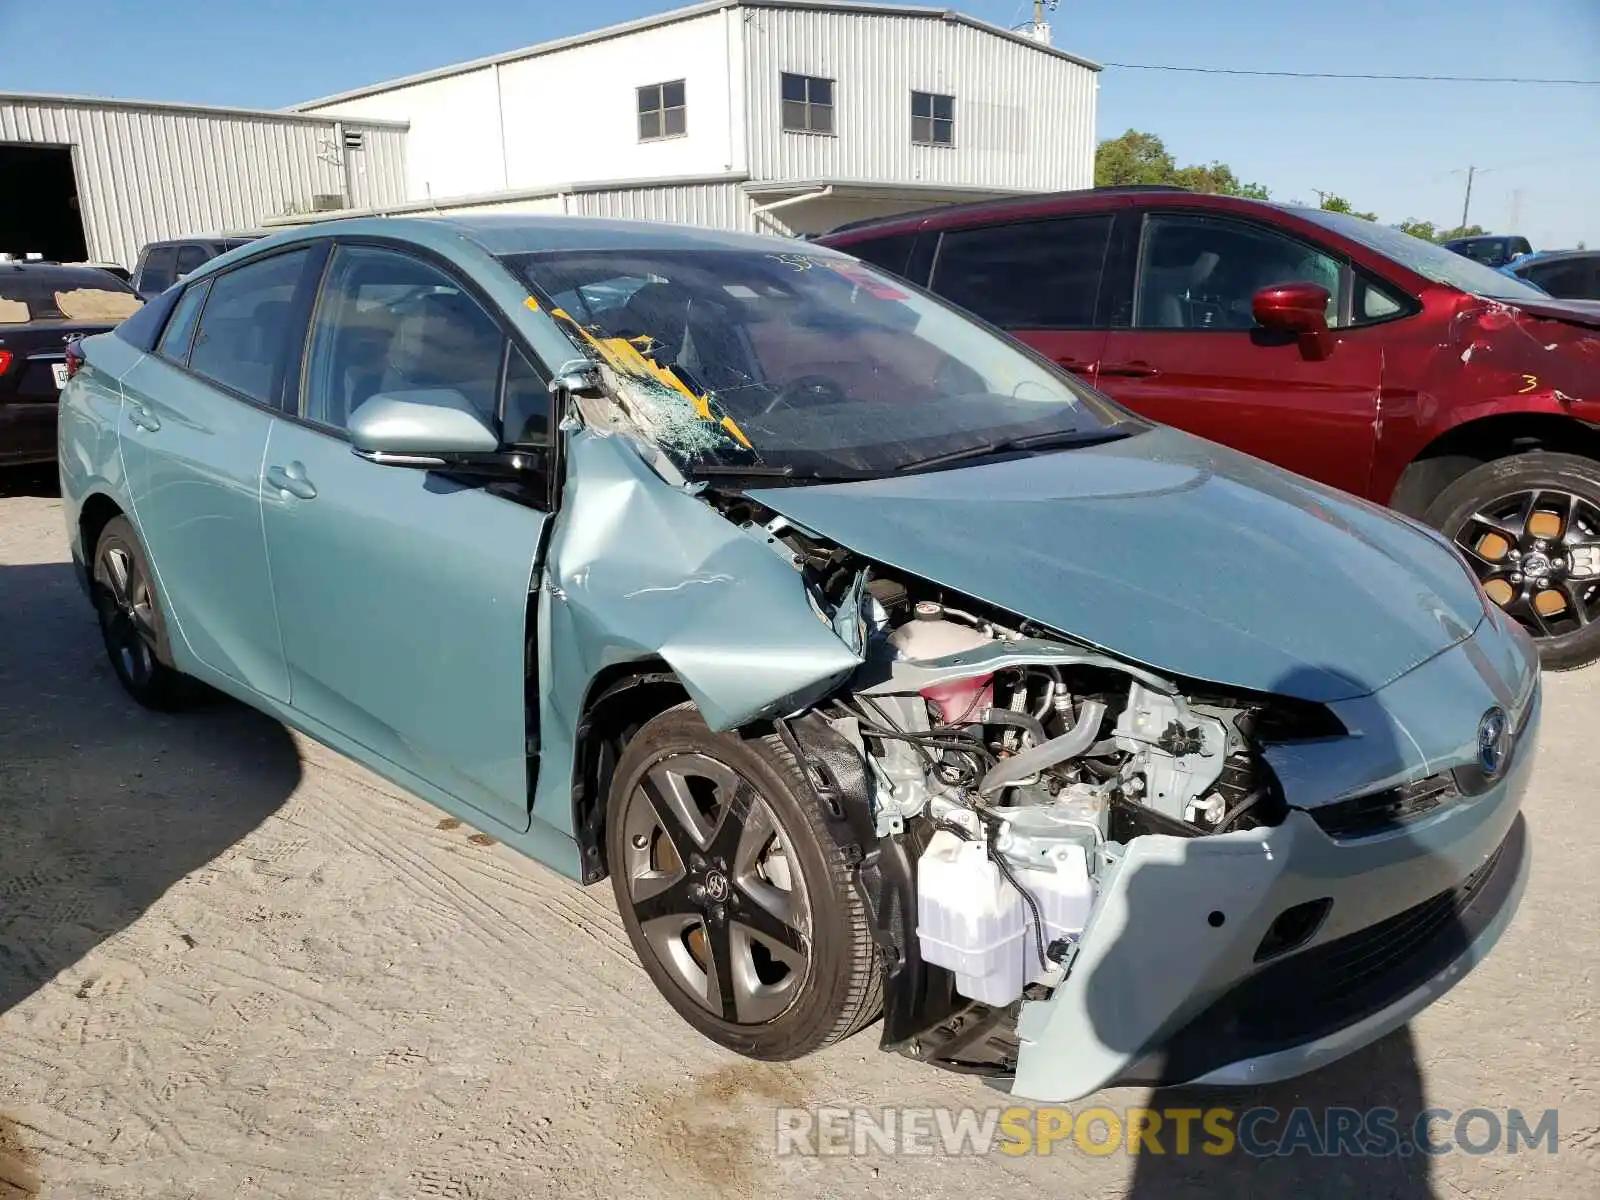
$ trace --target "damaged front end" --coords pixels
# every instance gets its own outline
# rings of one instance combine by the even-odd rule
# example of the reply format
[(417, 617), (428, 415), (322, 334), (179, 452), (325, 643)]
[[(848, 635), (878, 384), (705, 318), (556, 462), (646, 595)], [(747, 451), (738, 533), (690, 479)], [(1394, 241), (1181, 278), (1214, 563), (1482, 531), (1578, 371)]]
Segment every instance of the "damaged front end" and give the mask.
[[(884, 974), (883, 1047), (952, 1070), (985, 1075), (1029, 1099), (1072, 1099), (1109, 1084), (1258, 1079), (1297, 1073), (1370, 1040), (1442, 991), (1508, 922), (1527, 862), (1516, 808), (1531, 756), (1523, 754), (1490, 786), (1462, 784), (1440, 767), (1450, 752), (1424, 718), (1408, 731), (1433, 758), (1386, 757), (1406, 735), (1373, 697), (1327, 704), (1174, 680), (850, 554), (743, 499), (716, 502), (751, 535), (781, 547), (817, 591), (836, 626), (857, 624), (862, 665), (828, 697), (776, 723), (808, 774), (870, 910)], [(1441, 731), (1493, 690), (1513, 716), (1519, 745), (1536, 721), (1537, 677), (1506, 657), (1489, 664), (1490, 641), (1465, 643), (1393, 684), (1398, 702), (1438, 712)], [(1384, 939), (1414, 958), (1411, 976), (1280, 979), (1284, 964), (1383, 952)], [(1346, 981), (1366, 1007), (1335, 1004)], [(1462, 703), (1432, 699), (1449, 687)]]

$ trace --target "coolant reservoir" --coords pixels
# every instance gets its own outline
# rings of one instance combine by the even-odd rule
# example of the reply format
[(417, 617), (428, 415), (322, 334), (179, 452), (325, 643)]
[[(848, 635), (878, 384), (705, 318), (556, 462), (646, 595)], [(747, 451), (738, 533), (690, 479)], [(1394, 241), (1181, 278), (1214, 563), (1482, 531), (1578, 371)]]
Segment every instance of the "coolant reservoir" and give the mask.
[[(918, 661), (935, 659), (988, 645), (992, 639), (973, 627), (945, 619), (940, 605), (923, 600), (915, 605), (913, 619), (893, 631), (888, 640), (899, 658)], [(982, 712), (993, 705), (992, 673), (948, 681), (922, 689), (922, 696), (937, 706), (945, 724), (974, 723)]]

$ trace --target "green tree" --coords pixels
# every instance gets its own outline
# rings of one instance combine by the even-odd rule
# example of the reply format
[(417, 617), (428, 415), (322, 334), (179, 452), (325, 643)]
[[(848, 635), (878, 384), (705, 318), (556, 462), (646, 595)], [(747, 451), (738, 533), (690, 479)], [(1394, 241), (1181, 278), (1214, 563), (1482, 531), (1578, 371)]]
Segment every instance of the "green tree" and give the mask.
[(1377, 213), (1355, 211), (1349, 201), (1335, 194), (1326, 193), (1321, 196), (1320, 208), (1325, 211), (1347, 214), (1371, 221), (1377, 221)]
[(1478, 224), (1472, 224), (1441, 231), (1437, 235), (1437, 240), (1441, 242), (1459, 238), (1472, 237), (1485, 235), (1488, 231)]
[(1410, 217), (1396, 224), (1395, 228), (1419, 238), (1429, 241), (1438, 241), (1438, 234), (1433, 223), (1428, 221), (1421, 221)]
[(1178, 167), (1175, 159), (1158, 136), (1130, 129), (1119, 137), (1101, 142), (1097, 149), (1095, 168), (1095, 185), (1099, 187), (1138, 185), (1177, 185), (1198, 192), (1239, 196), (1264, 200), (1269, 198), (1268, 190), (1260, 184), (1240, 181), (1228, 166), (1219, 162)]

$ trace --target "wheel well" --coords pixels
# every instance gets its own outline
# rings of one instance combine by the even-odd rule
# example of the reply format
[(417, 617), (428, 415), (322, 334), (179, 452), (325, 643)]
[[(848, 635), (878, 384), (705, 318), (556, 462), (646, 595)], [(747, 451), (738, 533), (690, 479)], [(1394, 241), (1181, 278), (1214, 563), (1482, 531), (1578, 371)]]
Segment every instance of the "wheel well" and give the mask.
[(583, 883), (593, 883), (605, 878), (609, 867), (605, 860), (605, 823), (608, 795), (615, 766), (627, 743), (645, 722), (690, 698), (688, 692), (668, 666), (657, 658), (617, 665), (600, 672), (591, 684), (575, 736), (578, 765), (573, 791), (573, 827), (582, 859)]
[(116, 517), (122, 515), (122, 511), (116, 503), (102, 493), (95, 493), (86, 498), (80, 511), (78, 521), (81, 546), (86, 565), (92, 561), (96, 544), (102, 531), (109, 522)]
[(1389, 506), (1406, 515), (1419, 519), (1430, 503), (1455, 480), (1484, 463), (1535, 450), (1555, 451), (1600, 460), (1600, 431), (1577, 419), (1556, 414), (1520, 413), (1486, 417), (1454, 427), (1431, 442), (1403, 472), (1390, 499)]

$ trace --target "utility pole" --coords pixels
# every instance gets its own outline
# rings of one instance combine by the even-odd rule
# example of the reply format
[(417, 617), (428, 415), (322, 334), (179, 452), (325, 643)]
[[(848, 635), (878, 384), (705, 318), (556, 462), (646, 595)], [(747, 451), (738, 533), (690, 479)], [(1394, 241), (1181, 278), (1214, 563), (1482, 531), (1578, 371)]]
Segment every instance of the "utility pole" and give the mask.
[(1460, 226), (1463, 230), (1467, 227), (1473, 179), (1476, 172), (1475, 166), (1469, 166), (1466, 170), (1466, 186), (1463, 210)]
[(1319, 208), (1324, 203), (1327, 196), (1334, 193), (1314, 188), (1310, 190), (1318, 196), (1319, 204)]
[(1510, 210), (1509, 232), (1516, 232), (1520, 227), (1524, 189), (1518, 188), (1512, 190)]

